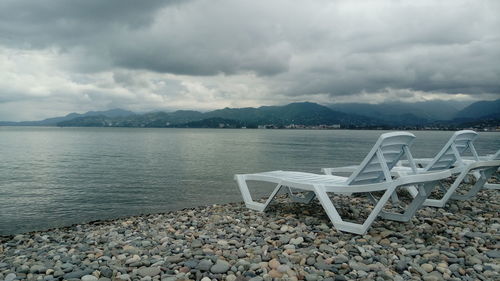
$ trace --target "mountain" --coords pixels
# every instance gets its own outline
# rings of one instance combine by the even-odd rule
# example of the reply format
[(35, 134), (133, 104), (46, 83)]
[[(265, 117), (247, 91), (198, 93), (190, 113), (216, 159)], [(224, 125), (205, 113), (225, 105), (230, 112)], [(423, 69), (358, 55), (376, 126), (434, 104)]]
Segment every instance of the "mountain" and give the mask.
[(337, 111), (353, 114), (354, 113), (368, 117), (381, 119), (388, 123), (395, 125), (399, 125), (403, 124), (410, 125), (414, 125), (426, 123), (437, 120), (452, 120), (458, 112), (467, 105), (462, 102), (446, 101), (439, 100), (437, 101), (429, 101), (413, 103), (396, 102), (376, 104), (351, 103), (339, 104), (331, 104), (329, 107)]
[(42, 120), (38, 121), (33, 121), (11, 122), (0, 122), (0, 126), (55, 126), (59, 123), (65, 121), (71, 120), (77, 118), (87, 117), (94, 116), (102, 116), (110, 118), (120, 117), (134, 115), (134, 112), (121, 109), (112, 109), (105, 111), (91, 111), (81, 114), (75, 113), (71, 113), (65, 116), (59, 117), (55, 117)]
[(305, 102), (300, 103), (293, 103), (283, 106), (264, 106), (257, 108), (228, 108), (212, 111), (205, 114), (206, 117), (218, 117), (243, 121), (249, 125), (259, 125), (272, 124), (282, 126), (292, 124), (311, 125), (309, 126), (323, 124), (327, 125), (338, 124), (379, 124), (368, 118), (353, 114), (348, 114), (336, 111), (324, 106), (315, 103)]
[(292, 124), (297, 124), (309, 126), (341, 124), (344, 127), (373, 126), (381, 124), (380, 120), (357, 115), (344, 113), (335, 111), (329, 108), (315, 103), (304, 102), (302, 103), (294, 103), (283, 106), (264, 106), (257, 108), (226, 108), (203, 113), (195, 111), (176, 111), (171, 113), (159, 112), (148, 113), (140, 115), (136, 115), (117, 117), (108, 117), (103, 115), (95, 116), (85, 116), (59, 122), (57, 126), (103, 126), (126, 127), (256, 127), (260, 125), (272, 125), (281, 127)]
[(500, 119), (500, 99), (493, 101), (482, 101), (476, 102), (466, 107), (455, 114), (455, 119)]

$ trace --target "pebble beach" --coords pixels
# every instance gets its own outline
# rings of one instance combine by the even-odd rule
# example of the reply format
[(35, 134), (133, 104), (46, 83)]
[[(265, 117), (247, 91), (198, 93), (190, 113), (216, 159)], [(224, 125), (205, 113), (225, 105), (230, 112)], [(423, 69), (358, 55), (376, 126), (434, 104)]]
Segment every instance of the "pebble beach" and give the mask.
[[(161, 214), (145, 215), (78, 225), (57, 229), (0, 237), (0, 280), (84, 280), (88, 281), (167, 280), (228, 280), (232, 281), (287, 280), (458, 280), (500, 280), (500, 201), (499, 191), (485, 189), (470, 201), (452, 201), (444, 208), (423, 207), (408, 224), (378, 219), (364, 236), (340, 232), (333, 228), (320, 205), (316, 203), (305, 205), (288, 201), (283, 195), (267, 212), (262, 213), (246, 209), (243, 203), (236, 203), (198, 207)], [(354, 218), (366, 214), (361, 197), (338, 198), (332, 200), (343, 201), (341, 212)]]

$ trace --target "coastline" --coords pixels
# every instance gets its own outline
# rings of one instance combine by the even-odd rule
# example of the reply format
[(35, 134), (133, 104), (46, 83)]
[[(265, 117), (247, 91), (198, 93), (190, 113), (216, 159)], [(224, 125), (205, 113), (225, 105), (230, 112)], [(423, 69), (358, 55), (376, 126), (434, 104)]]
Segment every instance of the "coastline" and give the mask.
[[(260, 213), (246, 209), (242, 202), (192, 208), (160, 214), (144, 215), (97, 222), (0, 238), (0, 280), (101, 280), (204, 280), (313, 280), (462, 280), (466, 279), (493, 280), (500, 277), (500, 253), (497, 241), (500, 237), (499, 196), (497, 190), (485, 190), (469, 201), (453, 201), (444, 208), (424, 207), (408, 224), (377, 219), (366, 235), (356, 235), (335, 231), (320, 207), (315, 204), (304, 205), (280, 199), (267, 213)], [(343, 211), (363, 214), (362, 205), (350, 204), (353, 200), (363, 204), (360, 198), (349, 198)]]

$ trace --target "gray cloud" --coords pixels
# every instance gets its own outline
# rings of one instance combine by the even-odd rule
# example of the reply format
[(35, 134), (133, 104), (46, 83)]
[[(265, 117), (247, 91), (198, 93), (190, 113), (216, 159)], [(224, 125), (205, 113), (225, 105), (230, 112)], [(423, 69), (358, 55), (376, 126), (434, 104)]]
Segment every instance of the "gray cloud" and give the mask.
[[(88, 107), (123, 106), (145, 110), (153, 106), (199, 108), (204, 104), (209, 107), (286, 103), (293, 100), (342, 101), (380, 101), (386, 93), (387, 98), (414, 99), (460, 97), (474, 99), (499, 97), (500, 93), (500, 35), (497, 30), (500, 25), (500, 4), (496, 1), (420, 1), (416, 3), (396, 1), (325, 1), (294, 2), (279, 0), (262, 2), (229, 0), (157, 1), (104, 1), (92, 0), (70, 1), (55, 0), (49, 1), (6, 0), (0, 2), (0, 60), (8, 65), (1, 70), (8, 78), (0, 79), (0, 104), (43, 100), (49, 105), (51, 99), (88, 101)], [(31, 61), (31, 70), (21, 64)], [(21, 54), (26, 60), (17, 58)]]

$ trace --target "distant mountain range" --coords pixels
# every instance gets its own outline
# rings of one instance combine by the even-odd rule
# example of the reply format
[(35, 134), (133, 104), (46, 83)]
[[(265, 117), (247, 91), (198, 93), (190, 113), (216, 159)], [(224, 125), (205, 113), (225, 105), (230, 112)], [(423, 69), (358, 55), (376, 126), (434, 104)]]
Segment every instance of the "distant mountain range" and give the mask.
[(155, 112), (138, 115), (138, 114), (125, 116), (111, 117), (103, 115), (83, 116), (57, 123), (58, 126), (102, 126), (125, 127), (225, 127), (235, 128), (240, 127), (255, 128), (261, 125), (272, 125), (276, 127), (282, 127), (292, 124), (298, 124), (307, 126), (340, 124), (345, 127), (352, 127), (371, 126), (380, 124), (379, 120), (372, 120), (371, 118), (354, 114), (349, 114), (336, 111), (324, 106), (313, 103), (306, 102), (302, 103), (294, 103), (283, 106), (264, 106), (257, 108), (226, 108), (203, 113), (202, 112), (181, 110), (169, 113), (163, 112)]
[(72, 113), (62, 117), (51, 118), (39, 121), (11, 122), (0, 122), (4, 126), (33, 126), (118, 127), (176, 127), (209, 128), (219, 127), (236, 128), (244, 127), (253, 128), (266, 125), (277, 128), (285, 127), (293, 124), (308, 127), (323, 125), (330, 126), (339, 125), (343, 128), (398, 128), (439, 127), (453, 128), (478, 126), (483, 127), (495, 127), (500, 125), (500, 100), (494, 101), (480, 101), (467, 106), (463, 103), (443, 101), (432, 101), (416, 103), (351, 104), (334, 104), (326, 106), (308, 102), (294, 103), (282, 106), (264, 106), (257, 108), (227, 108), (206, 112), (183, 110), (172, 112), (154, 112), (139, 114), (130, 111), (119, 109), (104, 111), (91, 111), (84, 114)]

